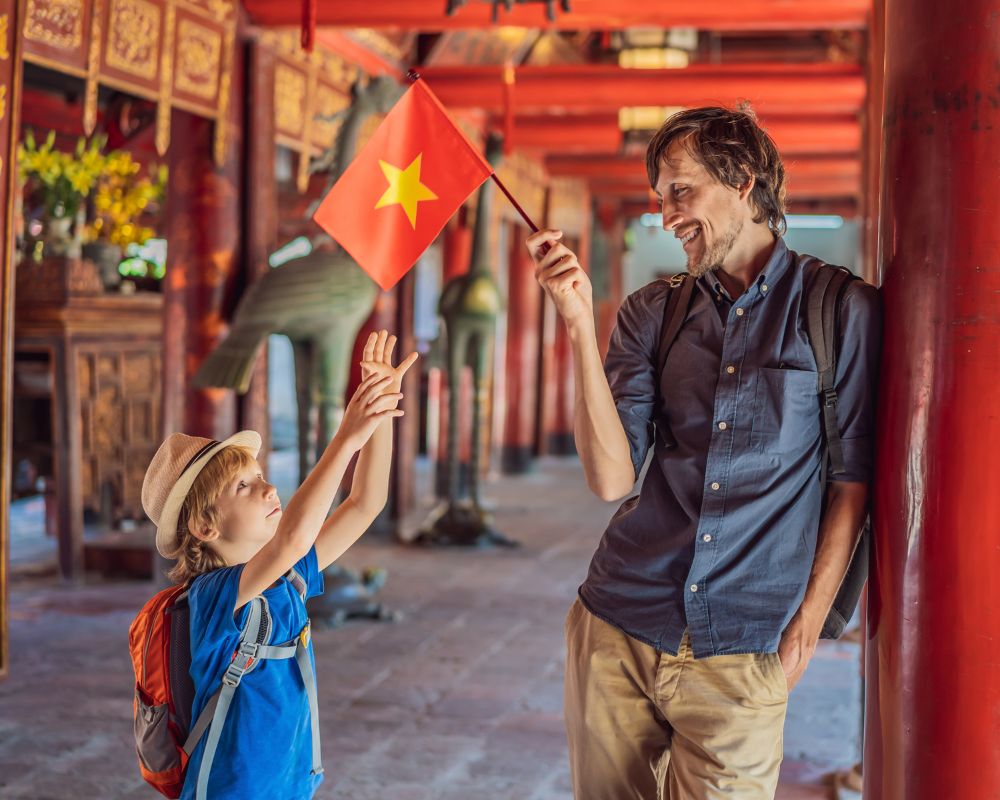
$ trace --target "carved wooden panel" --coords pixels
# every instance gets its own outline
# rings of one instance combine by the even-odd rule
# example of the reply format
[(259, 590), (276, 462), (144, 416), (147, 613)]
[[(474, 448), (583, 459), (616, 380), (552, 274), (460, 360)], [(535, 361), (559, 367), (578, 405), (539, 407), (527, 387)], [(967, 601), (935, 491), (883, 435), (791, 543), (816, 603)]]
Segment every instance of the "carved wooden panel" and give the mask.
[(312, 132), (312, 143), (320, 148), (325, 149), (333, 145), (342, 120), (327, 121), (320, 118), (331, 116), (348, 108), (351, 102), (350, 95), (335, 86), (321, 80), (317, 82), (316, 104), (315, 108), (317, 117), (314, 121)]
[(223, 25), (178, 8), (176, 19), (175, 51), (173, 61), (173, 101), (202, 108), (205, 115), (211, 115), (218, 104), (219, 87), (222, 70), (225, 29)]
[(64, 65), (79, 74), (86, 70), (88, 47), (90, 39), (91, 0), (26, 0), (24, 24), (23, 28), (25, 53), (29, 58), (40, 63)]
[(102, 494), (114, 518), (142, 518), (140, 491), (145, 470), (158, 445), (161, 393), (160, 387), (161, 357), (159, 344), (104, 343), (81, 345), (76, 353), (82, 455), (80, 476), (84, 507), (96, 510), (102, 509)]
[(105, 0), (104, 34), (100, 73), (102, 82), (124, 82), (130, 86), (139, 88), (154, 96), (158, 95), (161, 49), (165, 36), (166, 9), (164, 0)]
[(275, 68), (274, 94), (275, 126), (277, 135), (287, 137), (293, 141), (301, 139), (305, 125), (304, 111), (308, 81), (308, 77), (305, 70), (282, 59), (278, 59)]

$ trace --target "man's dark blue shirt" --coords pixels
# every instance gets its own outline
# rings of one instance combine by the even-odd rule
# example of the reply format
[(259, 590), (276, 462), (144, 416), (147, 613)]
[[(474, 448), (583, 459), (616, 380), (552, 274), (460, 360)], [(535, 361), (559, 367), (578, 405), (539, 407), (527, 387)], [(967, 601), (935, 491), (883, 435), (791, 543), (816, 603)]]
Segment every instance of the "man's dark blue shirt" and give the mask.
[[(825, 457), (815, 361), (805, 330), (804, 286), (811, 259), (796, 255), (779, 238), (765, 267), (747, 291), (733, 301), (712, 272), (697, 279), (690, 309), (668, 356), (662, 375), (656, 375), (658, 345), (668, 285), (659, 280), (630, 295), (621, 307), (604, 367), (629, 443), (637, 478), (652, 446), (653, 456), (638, 496), (627, 500), (610, 521), (579, 594), (591, 612), (658, 650), (676, 654), (685, 629), (689, 630), (695, 657), (776, 651), (782, 632), (801, 603), (813, 564), (823, 499), (822, 462)], [(877, 291), (862, 281), (850, 281), (839, 312), (842, 328), (835, 386), (846, 470), (831, 480), (868, 483), (873, 468), (874, 407), (881, 325)], [(665, 449), (653, 431), (667, 425), (678, 445)]]

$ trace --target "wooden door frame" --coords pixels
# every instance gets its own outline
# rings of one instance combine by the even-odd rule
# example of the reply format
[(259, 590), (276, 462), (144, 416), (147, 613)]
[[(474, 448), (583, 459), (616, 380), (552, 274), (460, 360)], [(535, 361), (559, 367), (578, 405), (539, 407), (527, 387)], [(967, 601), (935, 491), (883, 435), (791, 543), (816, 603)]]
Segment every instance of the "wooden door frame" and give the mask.
[(10, 671), (9, 625), (10, 506), (12, 479), (11, 439), (12, 425), (12, 391), (14, 263), (13, 259), (16, 157), (18, 141), (23, 70), (21, 24), (25, 0), (0, 0), (0, 19), (7, 16), (6, 41), (0, 41), (0, 52), (6, 52), (7, 59), (0, 58), (0, 86), (6, 86), (5, 106), (7, 112), (1, 121), (0, 142), (5, 132), (8, 140), (0, 155), (3, 160), (0, 174), (3, 212), (0, 234), (0, 380), (0, 680)]

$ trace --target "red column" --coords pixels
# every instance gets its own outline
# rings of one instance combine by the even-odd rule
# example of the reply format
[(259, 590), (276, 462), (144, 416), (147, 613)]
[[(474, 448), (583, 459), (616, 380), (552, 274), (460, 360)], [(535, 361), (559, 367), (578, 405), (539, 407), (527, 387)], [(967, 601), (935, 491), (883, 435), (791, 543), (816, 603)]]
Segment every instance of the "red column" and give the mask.
[(517, 224), (510, 239), (505, 399), (506, 411), (501, 452), (502, 471), (513, 474), (529, 471), (534, 455), (534, 432), (538, 385), (538, 371), (542, 292), (534, 274), (534, 264), (524, 244), (529, 230)]
[[(572, 355), (572, 347), (566, 327), (562, 319), (558, 318), (556, 323), (553, 349), (554, 397), (554, 407), (548, 434), (547, 453), (554, 455), (571, 455), (576, 453), (574, 433), (574, 377)], [(580, 240), (575, 237), (566, 237), (566, 244), (574, 252), (579, 252)]]
[[(276, 56), (270, 49), (255, 42), (249, 48), (248, 88), (249, 102), (246, 121), (248, 128), (246, 178), (248, 189), (245, 202), (247, 206), (245, 240), (246, 252), (246, 286), (270, 271), (269, 256), (278, 247), (278, 190), (275, 168), (276, 142), (273, 104)], [(267, 459), (270, 449), (270, 426), (268, 388), (268, 357), (266, 343), (259, 356), (248, 392), (238, 400), (238, 427), (257, 430), (262, 435), (263, 445), (258, 460), (267, 475)]]
[(1000, 463), (997, 365), (1000, 361), (1000, 199), (1000, 113), (996, 1), (888, 0), (886, 5), (885, 146), (881, 237), (884, 259), (885, 351), (880, 400), (878, 475), (875, 503), (876, 547), (869, 616), (867, 740), (864, 795), (867, 800), (931, 800), (1000, 798), (1000, 544), (1000, 500), (995, 485)]
[(863, 166), (862, 217), (864, 225), (862, 239), (862, 276), (870, 282), (875, 282), (879, 264), (878, 247), (878, 218), (882, 173), (881, 169), (884, 89), (885, 25), (885, 0), (874, 0), (868, 28), (868, 56), (867, 60), (868, 90), (863, 123), (864, 139), (862, 158)]
[(232, 434), (236, 425), (236, 405), (233, 391), (222, 389), (194, 389), (190, 383), (196, 370), (226, 331), (228, 310), (225, 306), (237, 275), (240, 209), (238, 141), (229, 142), (229, 158), (221, 170), (212, 163), (213, 122), (184, 112), (173, 112), (167, 204), (168, 263), (164, 289), (165, 336), (164, 341), (164, 424), (167, 433), (177, 431), (220, 439)]

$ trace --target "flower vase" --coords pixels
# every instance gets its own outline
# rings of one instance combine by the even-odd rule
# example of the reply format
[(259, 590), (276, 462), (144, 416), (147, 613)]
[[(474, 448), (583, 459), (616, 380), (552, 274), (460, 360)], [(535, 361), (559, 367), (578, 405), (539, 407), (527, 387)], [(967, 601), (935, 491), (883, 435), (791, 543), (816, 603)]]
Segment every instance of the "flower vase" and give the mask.
[(112, 291), (117, 290), (121, 282), (122, 278), (118, 268), (122, 258), (122, 250), (118, 245), (102, 241), (96, 241), (83, 245), (82, 250), (83, 258), (93, 261), (98, 268), (105, 289)]
[(48, 255), (59, 257), (71, 257), (75, 242), (73, 228), (75, 220), (69, 216), (54, 216), (47, 219), (45, 225), (45, 250)]

